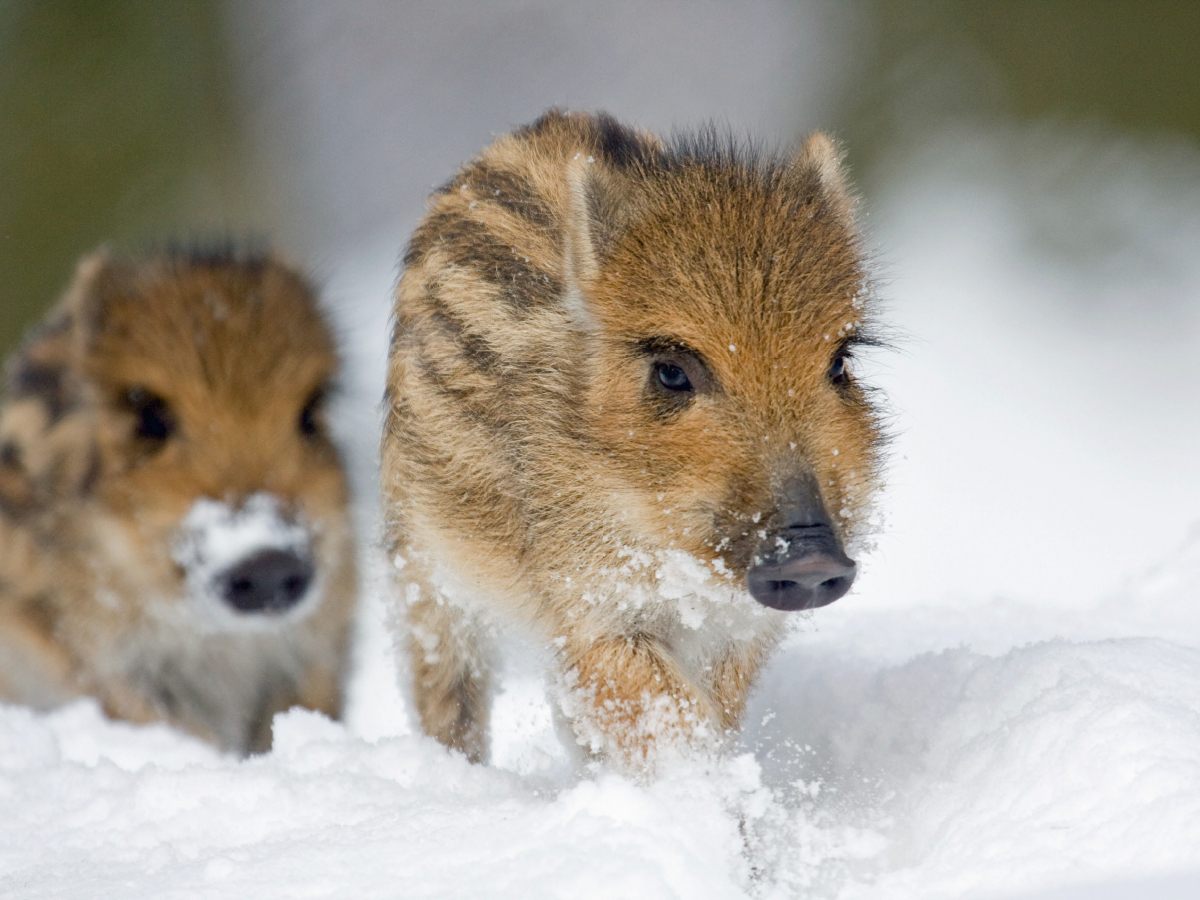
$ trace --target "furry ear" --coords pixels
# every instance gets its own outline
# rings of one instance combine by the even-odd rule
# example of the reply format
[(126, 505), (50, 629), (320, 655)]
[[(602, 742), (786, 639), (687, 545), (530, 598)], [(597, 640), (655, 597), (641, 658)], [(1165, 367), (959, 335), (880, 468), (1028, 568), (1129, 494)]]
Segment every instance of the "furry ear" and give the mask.
[(848, 226), (853, 227), (855, 199), (849, 187), (842, 164), (842, 152), (832, 139), (820, 132), (814, 132), (805, 142), (793, 160), (792, 170), (802, 177), (815, 179), (821, 193), (838, 219)]
[(595, 277), (598, 272), (597, 245), (598, 241), (591, 213), (592, 176), (588, 169), (593, 161), (579, 153), (571, 163), (568, 180), (569, 190), (565, 225), (563, 265), (566, 309), (576, 329), (582, 332), (592, 332), (594, 323), (583, 296), (582, 285)]
[(63, 464), (63, 456), (56, 446), (56, 433), (73, 430), (71, 414), (80, 402), (79, 382), (72, 361), (72, 318), (60, 306), (47, 322), (38, 328), (7, 364), (5, 401), (0, 413), (0, 510), (18, 518), (45, 504), (48, 497), (56, 492), (56, 483), (74, 478)]
[(90, 401), (82, 362), (105, 317), (106, 308), (115, 297), (128, 295), (133, 287), (133, 269), (129, 264), (114, 261), (102, 250), (83, 258), (62, 300), (7, 362), (4, 404), (0, 411), (0, 509), (14, 516), (30, 514), (53, 503), (55, 499), (87, 491), (95, 465), (90, 417), (78, 411)]
[(637, 194), (621, 174), (608, 171), (599, 163), (595, 163), (582, 155), (572, 162), (570, 212), (567, 227), (574, 271), (582, 281), (595, 275), (598, 267), (628, 224), (636, 216)]
[(106, 248), (101, 248), (85, 257), (78, 263), (73, 280), (62, 301), (63, 308), (74, 321), (78, 349), (84, 353), (103, 327), (109, 308), (114, 301), (132, 294), (135, 289), (136, 270), (132, 264), (112, 256)]
[(584, 330), (590, 330), (591, 320), (584, 303), (581, 287), (598, 276), (600, 266), (623, 231), (638, 213), (637, 193), (631, 186), (623, 173), (612, 171), (594, 158), (582, 153), (571, 162), (569, 207), (566, 225), (566, 266), (569, 308), (574, 321)]
[(621, 124), (605, 113), (591, 114), (560, 114), (540, 120), (564, 128), (569, 134), (565, 145), (578, 148), (567, 161), (569, 192), (566, 228), (566, 265), (569, 305), (579, 327), (590, 328), (590, 318), (584, 308), (580, 286), (598, 275), (599, 267), (625, 230), (642, 212), (644, 192), (639, 183), (666, 148), (657, 136)]

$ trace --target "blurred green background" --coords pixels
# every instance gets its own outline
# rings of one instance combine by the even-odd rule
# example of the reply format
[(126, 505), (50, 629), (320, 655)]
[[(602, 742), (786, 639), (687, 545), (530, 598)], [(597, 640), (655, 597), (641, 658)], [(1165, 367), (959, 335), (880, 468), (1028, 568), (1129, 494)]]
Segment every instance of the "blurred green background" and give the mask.
[(1065, 0), (1005, 0), (988, 3), (969, 3), (952, 0), (875, 0), (865, 6), (862, 54), (870, 60), (847, 90), (843, 128), (868, 165), (900, 131), (951, 118), (985, 116), (1028, 121), (1055, 119), (1089, 123), (1145, 135), (1172, 134), (1200, 140), (1200, 4), (1183, 0), (1114, 0), (1097, 4)]
[(53, 0), (0, 0), (0, 352), (7, 353), (68, 282), (76, 257), (104, 242), (127, 246), (173, 233), (190, 233), (197, 223), (213, 228), (248, 225), (242, 194), (241, 145), (218, 4), (204, 0), (186, 2)]
[[(252, 175), (222, 4), (208, 0), (186, 2), (58, 0), (0, 0), (0, 353), (6, 354), (67, 283), (76, 257), (104, 242), (134, 249), (164, 237), (275, 231), (268, 188)], [(1161, 1), (1086, 3), (1063, 0), (1019, 0), (976, 4), (938, 0), (869, 0), (856, 5), (855, 37), (826, 123), (847, 142), (857, 179), (869, 191), (891, 149), (911, 135), (957, 117), (1022, 122), (1059, 119), (1142, 135), (1166, 135), (1200, 143), (1200, 3)]]

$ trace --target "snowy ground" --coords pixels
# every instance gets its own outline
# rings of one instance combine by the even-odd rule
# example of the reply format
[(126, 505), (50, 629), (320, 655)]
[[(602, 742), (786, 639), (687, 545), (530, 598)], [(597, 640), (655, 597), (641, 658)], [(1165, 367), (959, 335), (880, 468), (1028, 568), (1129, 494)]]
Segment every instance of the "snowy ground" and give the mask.
[[(106, 722), (88, 702), (47, 715), (0, 707), (0, 889), (4, 898), (411, 897), (733, 898), (1182, 897), (1200, 896), (1200, 528), (1197, 395), (1200, 384), (1200, 161), (1162, 148), (1125, 148), (1054, 133), (1013, 138), (977, 133), (930, 144), (872, 207), (873, 237), (885, 251), (891, 318), (911, 336), (900, 354), (880, 361), (878, 375), (896, 401), (898, 436), (886, 530), (853, 595), (805, 620), (764, 676), (737, 752), (708, 768), (679, 766), (651, 787), (571, 771), (553, 736), (535, 670), (512, 653), (497, 711), (495, 767), (473, 767), (413, 731), (407, 702), (396, 688), (375, 563), (364, 612), (361, 662), (346, 726), (298, 710), (277, 718), (273, 753), (240, 763), (163, 727), (141, 728)], [(373, 409), (382, 368), (384, 298), (399, 236), (335, 266), (330, 292), (352, 345), (351, 405), (342, 412), (361, 490), (370, 491)], [(1048, 246), (1046, 235), (1064, 233), (1054, 215), (1070, 215), (1068, 231), (1106, 230), (1113, 250), (1100, 258)]]

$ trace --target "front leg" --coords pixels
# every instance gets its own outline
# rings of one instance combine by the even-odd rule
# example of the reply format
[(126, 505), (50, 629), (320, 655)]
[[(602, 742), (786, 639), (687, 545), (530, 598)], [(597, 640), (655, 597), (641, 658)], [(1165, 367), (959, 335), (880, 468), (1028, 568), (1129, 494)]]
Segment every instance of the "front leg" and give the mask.
[(481, 762), (487, 754), (489, 675), (484, 643), (479, 627), (462, 609), (450, 603), (424, 596), (409, 605), (408, 612), (411, 629), (409, 640), (415, 702), (424, 731), (447, 746), (462, 752), (473, 762)]
[(722, 713), (704, 689), (692, 682), (662, 644), (653, 637), (639, 634), (591, 641), (568, 637), (564, 642), (561, 658), (568, 682), (563, 704), (578, 741), (599, 757), (611, 759), (622, 769), (637, 776), (649, 776), (657, 765), (660, 748), (697, 749), (712, 745), (724, 733)]
[(321, 664), (310, 664), (304, 673), (294, 691), (294, 696), (277, 703), (278, 708), (271, 712), (280, 711), (298, 705), (317, 711), (336, 721), (342, 718), (344, 703), (343, 673), (329, 666)]
[(20, 703), (38, 709), (49, 709), (81, 696), (74, 675), (74, 664), (68, 653), (53, 636), (54, 619), (23, 614), (20, 610), (5, 609), (7, 599), (0, 595), (0, 702)]
[(107, 717), (140, 725), (163, 722), (227, 751), (243, 754), (249, 752), (246, 721), (241, 721), (224, 728), (217, 706), (193, 690), (187, 681), (172, 671), (143, 672), (137, 674), (123, 673), (109, 673), (102, 680), (96, 679), (89, 690), (99, 701)]
[(720, 721), (725, 731), (732, 731), (739, 726), (747, 697), (757, 674), (771, 650), (777, 645), (778, 639), (774, 634), (760, 639), (736, 644), (717, 660), (710, 669), (708, 681), (711, 686), (711, 694), (720, 714)]

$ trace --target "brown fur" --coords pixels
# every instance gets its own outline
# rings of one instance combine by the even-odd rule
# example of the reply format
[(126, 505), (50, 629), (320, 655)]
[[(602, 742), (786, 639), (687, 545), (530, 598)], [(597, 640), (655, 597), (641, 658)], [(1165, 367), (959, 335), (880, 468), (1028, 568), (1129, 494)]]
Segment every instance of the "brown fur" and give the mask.
[[(335, 377), (337, 362), (331, 336), (306, 282), (274, 258), (168, 253), (138, 264), (99, 253), (83, 260), (66, 295), (8, 366), (7, 396), (0, 412), (0, 699), (46, 708), (80, 695), (96, 696), (110, 715), (136, 722), (166, 720), (235, 753), (269, 749), (271, 715), (298, 704), (339, 716), (356, 579), (346, 478), (317, 406), (310, 407), (304, 428), (297, 426), (304, 409)], [(273, 496), (280, 521), (305, 528), (321, 594), (300, 613), (270, 617), (202, 608), (178, 554), (181, 523), (201, 497), (235, 511), (252, 495)], [(174, 430), (164, 439), (143, 432), (139, 411), (153, 399)]]
[[(498, 622), (527, 625), (554, 649), (561, 671), (561, 702), (580, 742), (636, 771), (652, 765), (655, 745), (703, 743), (735, 727), (755, 674), (780, 635), (787, 615), (755, 604), (743, 587), (758, 542), (780, 527), (780, 499), (796, 479), (815, 479), (843, 546), (860, 536), (879, 469), (880, 429), (867, 392), (853, 377), (833, 383), (831, 365), (867, 339), (866, 270), (835, 148), (817, 134), (791, 159), (765, 158), (708, 132), (668, 144), (602, 116), (550, 112), (528, 127), (501, 138), (434, 195), (407, 251), (396, 303), (383, 450), (385, 509), (409, 614), (417, 707), (426, 731), (477, 760), (486, 755), (487, 642)], [(652, 378), (662, 362), (685, 366), (696, 390), (689, 401), (656, 389)]]

